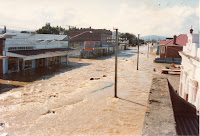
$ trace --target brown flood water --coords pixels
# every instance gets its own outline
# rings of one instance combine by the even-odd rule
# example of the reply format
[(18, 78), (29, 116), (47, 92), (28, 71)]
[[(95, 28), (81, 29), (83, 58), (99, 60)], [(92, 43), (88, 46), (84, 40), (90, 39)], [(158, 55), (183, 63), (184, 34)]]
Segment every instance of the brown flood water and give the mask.
[[(5, 89), (0, 95), (0, 123), (4, 123), (0, 127), (0, 134), (7, 134), (10, 136), (14, 136), (18, 135), (23, 136), (60, 135), (141, 135), (142, 128), (149, 90), (151, 85), (152, 77), (157, 74), (159, 74), (162, 67), (166, 66), (166, 64), (157, 64), (153, 63), (154, 54), (147, 58), (146, 52), (147, 46), (142, 46), (141, 50), (139, 68), (138, 72), (136, 69), (136, 48), (120, 52), (118, 59), (118, 98), (114, 98), (114, 56), (101, 58), (102, 59), (70, 59), (71, 63), (71, 66), (65, 67), (62, 66), (59, 71), (54, 71), (53, 74), (42, 75), (41, 78), (37, 78), (33, 81), (19, 80), (21, 81), (8, 80), (0, 80), (0, 83), (7, 85), (17, 85), (17, 88), (13, 87), (6, 91)], [(153, 68), (156, 68), (157, 72), (153, 72)], [(90, 78), (95, 78), (98, 80), (90, 80)]]

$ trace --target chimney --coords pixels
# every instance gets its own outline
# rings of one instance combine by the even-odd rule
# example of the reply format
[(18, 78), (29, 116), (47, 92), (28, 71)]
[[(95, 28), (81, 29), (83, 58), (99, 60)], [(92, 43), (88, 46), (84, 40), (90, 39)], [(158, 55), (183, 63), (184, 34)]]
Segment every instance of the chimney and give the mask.
[(6, 33), (6, 26), (4, 26), (4, 33)]
[(176, 45), (176, 40), (177, 36), (175, 35), (174, 34), (173, 43), (174, 44)]
[(193, 29), (191, 27), (190, 32), (190, 34), (193, 34)]

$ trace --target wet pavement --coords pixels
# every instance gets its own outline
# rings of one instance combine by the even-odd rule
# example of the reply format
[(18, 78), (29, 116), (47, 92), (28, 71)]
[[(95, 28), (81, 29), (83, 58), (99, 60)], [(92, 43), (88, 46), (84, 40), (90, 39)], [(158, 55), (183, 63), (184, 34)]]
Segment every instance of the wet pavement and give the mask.
[[(22, 77), (23, 74), (19, 74), (20, 80), (16, 80), (15, 76), (5, 77), (6, 81), (1, 79), (1, 83), (9, 85), (20, 85), (16, 88), (14, 87), (7, 91), (2, 92), (0, 95), (0, 115), (1, 113), (0, 122), (4, 124), (4, 125), (0, 127), (0, 134), (6, 133), (10, 136), (21, 135), (37, 136), (44, 135), (140, 135), (141, 133), (147, 102), (147, 100), (153, 76), (160, 73), (161, 68), (166, 65), (153, 63), (154, 54), (147, 58), (146, 54), (147, 46), (140, 47), (141, 52), (140, 55), (139, 70), (136, 70), (136, 56), (137, 49), (133, 48), (129, 50), (119, 52), (118, 63), (118, 94), (119, 98), (114, 98), (114, 55), (97, 59), (70, 59), (70, 66), (65, 66), (61, 68), (51, 68), (51, 72), (47, 70), (41, 70), (39, 75), (30, 72), (26, 72), (31, 75)], [(152, 71), (156, 67), (156, 72)]]

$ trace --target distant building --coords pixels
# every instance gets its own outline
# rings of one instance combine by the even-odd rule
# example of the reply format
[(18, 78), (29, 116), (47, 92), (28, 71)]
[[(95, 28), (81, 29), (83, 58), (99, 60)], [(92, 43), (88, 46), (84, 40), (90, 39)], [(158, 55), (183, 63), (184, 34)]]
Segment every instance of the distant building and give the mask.
[(4, 56), (9, 57), (0, 61), (0, 73), (6, 74), (7, 73), (16, 72), (27, 69), (36, 68), (42, 66), (50, 66), (54, 64), (63, 63), (68, 64), (68, 60), (69, 56), (74, 50), (68, 48), (68, 37), (67, 35), (63, 35), (41, 34), (33, 34), (23, 33), (11, 34), (5, 33), (7, 34), (0, 35), (0, 56)]
[[(90, 28), (71, 31), (69, 34), (69, 47), (79, 49), (81, 49), (81, 57), (84, 58), (88, 58), (99, 57), (99, 56), (111, 54), (115, 52), (115, 40), (112, 34), (113, 34), (112, 31), (104, 29), (92, 29), (90, 26)], [(124, 50), (128, 48), (128, 40), (126, 39), (120, 39), (119, 37), (119, 42), (120, 44), (118, 48), (118, 50)], [(78, 55), (75, 56), (79, 56), (79, 53)]]
[(183, 46), (185, 46), (188, 40), (187, 36), (186, 34), (182, 34), (178, 36), (175, 35), (173, 39), (171, 39), (163, 40), (159, 41), (160, 49), (160, 58), (180, 58), (180, 56), (178, 52), (183, 50)]
[(196, 107), (199, 113), (200, 107), (200, 51), (199, 38), (199, 34), (192, 34), (193, 30), (191, 28), (190, 32), (191, 33), (187, 35), (188, 39), (187, 45), (183, 47), (183, 51), (179, 52), (180, 56), (182, 57), (181, 70), (180, 82), (179, 91), (179, 95), (186, 100), (196, 106)]
[[(105, 41), (107, 38), (108, 37), (112, 37), (112, 32), (110, 30), (102, 29), (92, 29), (91, 27), (87, 29), (83, 29), (72, 31), (69, 33), (70, 38), (71, 38), (69, 43), (69, 47), (78, 48), (83, 49), (84, 47), (85, 42), (92, 42), (94, 43), (95, 41), (95, 46), (101, 46), (102, 43), (105, 43)], [(78, 36), (75, 35), (80, 35)]]
[(178, 52), (183, 50), (183, 47), (187, 45), (186, 44), (188, 40), (188, 38), (186, 34), (181, 34), (178, 36), (175, 35), (173, 39), (168, 38), (165, 40), (160, 40), (159, 42), (158, 51), (159, 49), (160, 58), (156, 58), (154, 61), (154, 62), (169, 63), (175, 63), (180, 64), (181, 62), (181, 57)]

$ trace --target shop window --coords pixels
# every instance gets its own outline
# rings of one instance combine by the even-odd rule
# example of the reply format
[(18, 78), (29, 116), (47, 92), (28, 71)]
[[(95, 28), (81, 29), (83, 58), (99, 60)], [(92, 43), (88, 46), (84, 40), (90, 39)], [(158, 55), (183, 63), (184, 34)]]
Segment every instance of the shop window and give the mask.
[(39, 66), (44, 66), (45, 59), (39, 59)]
[(8, 70), (13, 71), (17, 71), (18, 69), (18, 61), (15, 59), (12, 58), (8, 59)]
[(55, 57), (55, 60), (58, 64), (59, 62), (59, 57)]
[(32, 68), (32, 60), (28, 60), (26, 61), (25, 62), (25, 69)]

